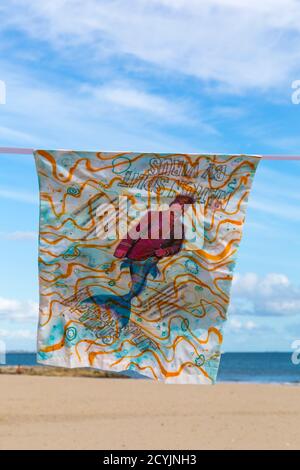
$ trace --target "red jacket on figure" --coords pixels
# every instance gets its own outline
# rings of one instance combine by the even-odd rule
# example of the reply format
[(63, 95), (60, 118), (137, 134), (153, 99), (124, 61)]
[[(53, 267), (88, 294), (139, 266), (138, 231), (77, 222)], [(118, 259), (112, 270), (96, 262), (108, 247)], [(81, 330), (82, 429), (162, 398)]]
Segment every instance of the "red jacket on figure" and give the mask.
[[(180, 251), (184, 237), (184, 227), (180, 218), (176, 219), (173, 211), (156, 211), (158, 212), (149, 211), (141, 220), (135, 228), (136, 236), (133, 238), (130, 234), (130, 230), (127, 235), (118, 245), (114, 253), (117, 258), (122, 258), (126, 257), (132, 260), (142, 261), (154, 256), (161, 258), (174, 255)], [(163, 228), (163, 218), (168, 215), (169, 227), (167, 238), (163, 238), (162, 232)], [(174, 238), (174, 230), (175, 224), (180, 223), (182, 228), (181, 233), (181, 238)], [(155, 238), (151, 238), (151, 228), (154, 229), (156, 224), (157, 233)], [(143, 229), (141, 232), (141, 225)], [(176, 231), (178, 234), (178, 227)]]

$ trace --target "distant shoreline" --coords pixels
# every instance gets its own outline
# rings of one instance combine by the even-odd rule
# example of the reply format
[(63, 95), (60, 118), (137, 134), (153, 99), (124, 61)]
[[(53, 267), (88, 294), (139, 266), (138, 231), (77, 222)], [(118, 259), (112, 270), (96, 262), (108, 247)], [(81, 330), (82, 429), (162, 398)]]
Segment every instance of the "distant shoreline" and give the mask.
[(69, 377), (110, 378), (128, 378), (128, 376), (117, 373), (85, 368), (72, 369), (48, 366), (41, 366), (37, 365), (31, 366), (21, 365), (13, 366), (5, 365), (0, 367), (0, 375), (21, 375), (34, 376)]
[[(219, 372), (217, 382), (228, 383), (251, 383), (300, 384), (300, 365), (293, 365), (290, 352), (253, 352), (233, 353), (227, 352), (222, 354)], [(84, 373), (62, 368), (49, 366), (45, 366), (36, 362), (36, 353), (23, 352), (13, 353), (11, 352), (6, 354), (6, 363), (1, 367), (7, 369), (1, 373), (8, 373), (7, 368), (21, 366), (22, 368), (26, 367), (36, 370), (30, 374), (36, 376), (39, 368), (44, 367), (47, 371), (56, 369), (60, 371), (55, 374), (58, 376), (69, 376), (116, 377), (131, 375), (139, 379), (143, 378), (141, 375), (134, 372), (123, 371), (124, 373), (109, 371), (104, 371), (90, 368), (84, 369)], [(43, 375), (53, 375), (53, 372), (43, 372)]]
[[(67, 377), (113, 379), (132, 379), (135, 378), (125, 374), (100, 370), (90, 368), (68, 368), (48, 366), (42, 366), (38, 365), (32, 366), (8, 366), (0, 366), (0, 375), (17, 375), (32, 376), (55, 377)], [(241, 382), (237, 380), (217, 380), (217, 383), (224, 384), (260, 385), (277, 385), (299, 387), (300, 385), (300, 380), (297, 382), (250, 382), (245, 381)], [(157, 382), (153, 380), (150, 380), (145, 377), (145, 380), (152, 382)], [(143, 379), (142, 375), (139, 379)]]

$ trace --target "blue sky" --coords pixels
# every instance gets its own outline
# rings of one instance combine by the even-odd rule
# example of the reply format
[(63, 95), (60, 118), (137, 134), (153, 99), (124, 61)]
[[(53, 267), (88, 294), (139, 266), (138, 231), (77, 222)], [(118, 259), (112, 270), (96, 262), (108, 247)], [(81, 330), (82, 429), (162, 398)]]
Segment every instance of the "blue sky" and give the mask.
[[(6, 83), (6, 104), (0, 104), (0, 146), (116, 150), (273, 154), (300, 154), (300, 106), (291, 103), (292, 82), (300, 78), (300, 3), (294, 0), (243, 0), (213, 0), (209, 1), (159, 0), (63, 1), (9, 0), (0, 5), (0, 79)], [(225, 330), (224, 350), (290, 350), (292, 342), (300, 337), (299, 233), (300, 229), (300, 161), (261, 161), (250, 198), (245, 228), (237, 263), (228, 323)], [(0, 260), (0, 338), (6, 342), (8, 349), (34, 350), (38, 300), (37, 261), (38, 190), (33, 158), (29, 156), (0, 155)]]

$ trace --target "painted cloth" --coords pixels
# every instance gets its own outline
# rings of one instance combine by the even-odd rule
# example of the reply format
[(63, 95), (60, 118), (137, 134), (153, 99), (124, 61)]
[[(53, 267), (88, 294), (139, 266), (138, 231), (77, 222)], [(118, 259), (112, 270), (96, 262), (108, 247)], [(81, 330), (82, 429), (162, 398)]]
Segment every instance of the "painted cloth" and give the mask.
[(40, 188), (40, 231), (39, 254), (40, 310), (38, 334), (38, 363), (66, 367), (88, 367), (117, 372), (133, 371), (150, 378), (171, 383), (196, 383), (207, 384), (215, 382), (219, 364), (223, 325), (226, 319), (231, 285), (237, 251), (241, 238), (248, 196), (259, 160), (258, 156), (86, 152), (37, 150), (35, 156)]

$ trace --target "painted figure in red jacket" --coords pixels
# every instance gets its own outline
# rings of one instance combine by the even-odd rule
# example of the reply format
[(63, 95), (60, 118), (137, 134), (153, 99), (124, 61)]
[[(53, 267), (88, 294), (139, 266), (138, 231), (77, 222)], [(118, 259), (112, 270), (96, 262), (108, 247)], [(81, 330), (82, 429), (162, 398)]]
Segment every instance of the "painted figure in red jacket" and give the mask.
[(148, 211), (133, 230), (130, 230), (125, 238), (121, 240), (114, 252), (114, 256), (124, 260), (121, 265), (121, 269), (125, 267), (129, 268), (131, 279), (131, 287), (129, 292), (122, 296), (117, 296), (108, 294), (98, 295), (94, 295), (84, 301), (108, 307), (109, 305), (111, 312), (115, 313), (120, 323), (121, 327), (126, 326), (130, 318), (132, 299), (140, 294), (146, 288), (147, 280), (149, 274), (156, 278), (159, 272), (157, 266), (160, 259), (174, 255), (180, 251), (184, 238), (184, 228), (182, 217), (184, 209), (184, 205), (193, 204), (194, 200), (191, 196), (179, 195), (171, 202), (168, 210), (160, 211)]

